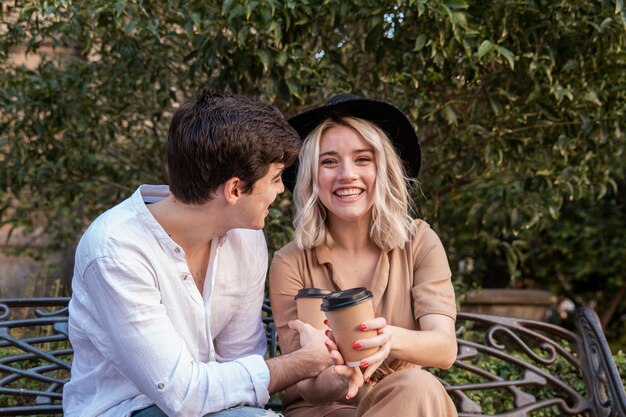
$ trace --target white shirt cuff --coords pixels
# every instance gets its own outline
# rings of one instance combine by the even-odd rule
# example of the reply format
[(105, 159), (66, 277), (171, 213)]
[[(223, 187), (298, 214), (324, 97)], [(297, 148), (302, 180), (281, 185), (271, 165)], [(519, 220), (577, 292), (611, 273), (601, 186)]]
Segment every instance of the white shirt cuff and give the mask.
[(263, 407), (269, 401), (270, 397), (268, 389), (270, 380), (269, 370), (263, 358), (259, 355), (252, 355), (234, 360), (239, 363), (246, 369), (250, 376), (255, 392), (258, 406)]

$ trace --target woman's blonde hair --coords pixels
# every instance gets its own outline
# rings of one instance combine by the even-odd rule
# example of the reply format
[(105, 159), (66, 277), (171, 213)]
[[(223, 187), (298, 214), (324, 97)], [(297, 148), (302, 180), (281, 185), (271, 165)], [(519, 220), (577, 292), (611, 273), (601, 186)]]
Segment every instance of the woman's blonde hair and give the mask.
[(297, 211), (295, 221), (295, 241), (300, 248), (310, 248), (321, 245), (333, 246), (333, 241), (325, 222), (327, 214), (326, 209), (320, 201), (317, 181), (319, 166), (319, 153), (321, 138), (329, 128), (340, 126), (353, 128), (373, 149), (377, 166), (377, 173), (370, 233), (371, 240), (383, 250), (389, 250), (404, 245), (413, 231), (411, 218), (408, 213), (410, 201), (405, 170), (388, 136), (374, 124), (366, 120), (352, 117), (344, 117), (338, 120), (328, 119), (319, 124), (305, 139), (299, 155), (299, 165), (296, 185), (294, 191), (294, 198)]

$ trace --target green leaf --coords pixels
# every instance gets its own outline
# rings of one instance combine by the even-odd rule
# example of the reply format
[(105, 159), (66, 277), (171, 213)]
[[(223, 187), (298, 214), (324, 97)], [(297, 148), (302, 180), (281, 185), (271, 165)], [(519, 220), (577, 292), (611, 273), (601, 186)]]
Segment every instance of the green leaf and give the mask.
[(235, 0), (224, 0), (222, 6), (222, 15), (225, 16), (229, 15), (229, 11), (231, 8), (231, 7)]
[(256, 51), (256, 56), (258, 57), (266, 71), (269, 69), (270, 63), (270, 57), (267, 51), (265, 50), (260, 49)]
[(287, 53), (283, 51), (280, 51), (276, 59), (276, 63), (280, 66), (283, 67), (286, 63), (289, 57)]
[(493, 111), (496, 116), (500, 116), (503, 112), (503, 108), (501, 104), (498, 99), (494, 97), (490, 97), (489, 100), (490, 105)]
[(549, 207), (549, 213), (552, 218), (556, 220), (559, 216), (559, 208), (555, 206), (551, 205)]
[(495, 48), (499, 55), (500, 55), (505, 58), (508, 62), (511, 69), (514, 69), (514, 61), (515, 55), (508, 49), (504, 47), (497, 45), (496, 44)]
[(414, 51), (420, 51), (425, 45), (428, 39), (426, 35), (425, 34), (421, 34), (417, 36), (413, 50)]
[(584, 95), (584, 100), (592, 103), (597, 105), (598, 106), (602, 106), (602, 103), (599, 98), (597, 94), (594, 90), (588, 90)]
[(444, 120), (445, 119), (449, 125), (457, 126), (458, 122), (457, 114), (456, 113), (453, 108), (449, 105), (445, 105), (443, 109)]
[(129, 34), (134, 31), (134, 30), (137, 26), (137, 22), (135, 20), (131, 20), (126, 26), (124, 30), (126, 34)]
[(610, 28), (611, 24), (613, 21), (613, 19), (609, 17), (606, 17), (601, 23), (599, 28), (601, 33), (602, 32), (603, 32), (609, 28)]
[(481, 58), (493, 50), (494, 46), (492, 42), (488, 40), (484, 40), (480, 45), (478, 49), (477, 54), (478, 58)]
[(426, 0), (417, 0), (418, 6), (418, 16), (420, 16), (420, 17), (424, 14), (425, 10), (425, 4)]
[(237, 35), (237, 42), (239, 46), (243, 46), (250, 32), (250, 28), (247, 26), (242, 26), (238, 32)]
[(447, 0), (443, 3), (451, 9), (465, 9), (469, 8), (469, 6), (465, 1), (461, 0)]

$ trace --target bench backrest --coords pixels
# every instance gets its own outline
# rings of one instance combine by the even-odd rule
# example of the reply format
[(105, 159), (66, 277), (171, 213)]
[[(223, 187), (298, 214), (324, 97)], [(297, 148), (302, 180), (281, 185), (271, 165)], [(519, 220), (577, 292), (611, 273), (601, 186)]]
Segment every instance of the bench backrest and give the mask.
[[(432, 370), (442, 382), (457, 405), (460, 417), (498, 414), (502, 416), (530, 416), (535, 410), (544, 410), (542, 415), (626, 416), (626, 399), (621, 380), (595, 313), (592, 309), (584, 308), (577, 312), (576, 321), (579, 332), (575, 333), (558, 326), (538, 321), (465, 313), (459, 313), (457, 323), (458, 357), (453, 367), (446, 371)], [(61, 395), (63, 385), (69, 378), (72, 355), (72, 350), (67, 337), (67, 304), (70, 298), (36, 298), (32, 299), (0, 299), (0, 416), (62, 414)], [(268, 343), (268, 355), (273, 356), (279, 354), (271, 310), (267, 304), (262, 308)]]

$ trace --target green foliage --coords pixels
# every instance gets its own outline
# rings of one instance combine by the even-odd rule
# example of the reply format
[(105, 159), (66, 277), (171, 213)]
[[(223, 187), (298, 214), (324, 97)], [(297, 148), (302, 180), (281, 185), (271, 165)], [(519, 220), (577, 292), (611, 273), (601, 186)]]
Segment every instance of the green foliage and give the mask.
[(626, 387), (626, 352), (621, 350), (619, 350), (614, 356), (614, 360), (617, 366), (619, 375), (620, 375), (622, 381), (622, 385)]
[[(575, 203), (566, 202), (559, 217), (552, 227), (542, 230), (528, 252), (528, 258), (532, 260), (533, 265), (524, 265), (522, 269), (528, 275), (533, 274), (535, 280), (556, 292), (563, 292), (578, 303), (591, 305), (604, 312), (613, 307), (612, 316), (623, 318), (626, 314), (626, 303), (622, 302), (626, 285), (624, 274), (626, 267), (626, 238), (624, 225), (626, 210), (626, 198), (621, 191), (602, 199), (585, 198)], [(615, 320), (610, 326), (605, 326), (605, 333), (615, 349), (623, 348), (626, 344), (626, 321)], [(620, 190), (626, 183), (620, 180)]]
[[(549, 286), (558, 274), (586, 295), (581, 300), (604, 306), (602, 295), (625, 286), (618, 274), (624, 259), (618, 233), (626, 229), (623, 203), (617, 202), (625, 179), (626, 61), (626, 13), (621, 0), (551, 2), (545, 1), (375, 0), (331, 2), (323, 0), (227, 0), (222, 2), (189, 0), (15, 0), (3, 2), (0, 26), (0, 224), (46, 235), (50, 250), (72, 246), (88, 223), (100, 212), (128, 195), (140, 183), (167, 181), (164, 152), (170, 114), (180, 100), (202, 87), (230, 90), (273, 102), (288, 115), (345, 91), (391, 101), (408, 113), (417, 128), (423, 149), (422, 192), (415, 195), (420, 215), (432, 224), (444, 240), (455, 273), (460, 261), (469, 260), (475, 269), (463, 278), (469, 284), (491, 278), (503, 284), (524, 279), (525, 285)], [(267, 227), (272, 251), (289, 240), (292, 208), (276, 203)], [(40, 64), (28, 67), (14, 64), (25, 51), (43, 56)], [(584, 238), (569, 255), (563, 255), (570, 235)], [(601, 257), (592, 237), (601, 232), (605, 243)], [(575, 255), (595, 248), (587, 257)], [(580, 219), (584, 219), (584, 231), (579, 230)]]

